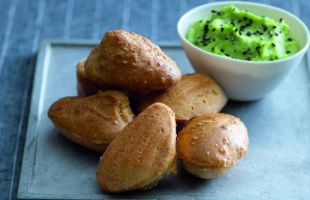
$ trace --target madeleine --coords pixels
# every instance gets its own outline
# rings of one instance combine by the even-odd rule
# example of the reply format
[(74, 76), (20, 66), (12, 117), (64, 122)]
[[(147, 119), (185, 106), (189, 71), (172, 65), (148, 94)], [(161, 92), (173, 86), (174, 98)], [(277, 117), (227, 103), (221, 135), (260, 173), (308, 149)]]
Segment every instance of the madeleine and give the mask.
[(100, 91), (94, 95), (86, 97), (65, 97), (58, 100), (52, 104), (48, 111), (48, 115), (55, 125), (64, 136), (76, 143), (98, 152), (103, 152), (105, 149), (132, 119), (133, 119), (134, 115), (129, 105), (129, 101), (125, 93), (119, 91), (112, 90), (108, 91)]
[(216, 113), (214, 114), (204, 115), (191, 119), (186, 126), (178, 133), (177, 146), (178, 157), (182, 160), (184, 167), (192, 174), (201, 178), (208, 179), (224, 175), (226, 172), (236, 164), (238, 160), (244, 156), (248, 148), (248, 142), (249, 144), (247, 129), (243, 123), (237, 118), (231, 115), (220, 113)]
[(158, 181), (164, 177), (167, 173), (176, 171), (176, 129), (175, 116), (171, 109), (163, 104), (155, 103), (147, 108), (132, 121), (107, 148), (100, 160), (97, 169), (97, 179), (101, 188), (106, 191), (115, 193), (138, 189), (149, 189), (157, 184)]
[(94, 49), (92, 50), (85, 63), (85, 70), (87, 77), (103, 87), (108, 86), (125, 90), (133, 91), (137, 93), (145, 93), (156, 90), (168, 88), (177, 83), (181, 78), (181, 74), (180, 70), (174, 61), (165, 54), (164, 54), (160, 48), (149, 40), (135, 33), (121, 30), (114, 30), (106, 33), (99, 45)]
[(140, 111), (144, 109), (149, 105), (153, 103), (158, 102), (163, 103), (170, 107), (175, 113), (178, 124), (182, 124), (187, 121), (193, 117), (205, 114), (216, 113), (220, 111), (226, 105), (227, 99), (223, 91), (217, 83), (211, 78), (207, 74), (199, 73), (192, 74), (183, 75), (181, 80), (178, 84), (167, 89), (161, 92), (152, 94), (143, 101), (140, 107)]

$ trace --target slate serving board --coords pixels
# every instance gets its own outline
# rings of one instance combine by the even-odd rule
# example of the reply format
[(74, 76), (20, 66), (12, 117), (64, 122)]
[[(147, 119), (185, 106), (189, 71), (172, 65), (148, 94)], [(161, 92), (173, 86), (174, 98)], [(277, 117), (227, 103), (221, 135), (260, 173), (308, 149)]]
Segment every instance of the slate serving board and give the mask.
[[(52, 102), (63, 96), (76, 95), (75, 65), (79, 60), (88, 55), (90, 49), (95, 46), (96, 41), (75, 41), (46, 41), (42, 43), (37, 61), (29, 120), (21, 174), (18, 192), (18, 197), (29, 199), (37, 198), (42, 199), (121, 199), (128, 198), (159, 199), (293, 199), (309, 199), (310, 195), (310, 77), (307, 60), (303, 59), (300, 65), (276, 90), (262, 100), (244, 103), (238, 102), (229, 102), (223, 112), (231, 113), (241, 118), (247, 126), (249, 131), (250, 144), (248, 152), (244, 159), (231, 171), (226, 176), (207, 181), (196, 178), (184, 171), (179, 162), (179, 172), (177, 176), (170, 175), (160, 182), (158, 186), (148, 192), (136, 191), (115, 195), (108, 194), (101, 192), (96, 183), (95, 170), (100, 155), (72, 143), (60, 135), (47, 116), (47, 111)], [(181, 47), (173, 44), (161, 44), (162, 49), (176, 61), (183, 73), (188, 73), (193, 71)]]

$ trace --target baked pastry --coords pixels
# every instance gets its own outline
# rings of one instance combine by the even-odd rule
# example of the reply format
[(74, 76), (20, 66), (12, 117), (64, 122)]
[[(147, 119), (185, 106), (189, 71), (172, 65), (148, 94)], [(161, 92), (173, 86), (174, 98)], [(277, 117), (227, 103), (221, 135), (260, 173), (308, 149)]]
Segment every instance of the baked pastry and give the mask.
[(247, 129), (243, 123), (237, 118), (231, 115), (220, 113), (215, 113), (196, 117), (190, 120), (186, 126), (178, 133), (177, 148), (178, 156), (183, 162), (184, 167), (192, 174), (201, 178), (208, 179), (221, 176), (228, 170), (234, 166), (239, 159), (243, 157), (247, 150), (249, 141), (248, 140), (248, 136)]
[(49, 117), (64, 136), (76, 143), (98, 152), (103, 152), (105, 149), (123, 129), (129, 122), (133, 119), (134, 115), (129, 105), (128, 97), (122, 92), (110, 90), (112, 91), (100, 91), (94, 95), (86, 97), (67, 97), (60, 99), (52, 104), (48, 112)]
[(106, 33), (104, 37), (98, 46), (92, 50), (85, 63), (87, 77), (102, 86), (109, 86), (141, 93), (162, 89), (170, 87), (178, 82), (181, 78), (181, 73), (175, 62), (162, 52), (160, 48), (147, 39), (135, 33), (121, 30), (114, 30)]
[(193, 74), (189, 74), (183, 75), (181, 81), (176, 85), (169, 88), (162, 92), (152, 94), (143, 101), (140, 107), (140, 112), (144, 109), (155, 102), (160, 102), (165, 104), (171, 108), (174, 112), (176, 116), (177, 123), (182, 124), (190, 119), (195, 116), (212, 113), (217, 113), (226, 105), (227, 99), (223, 91), (217, 84), (217, 83), (206, 74), (200, 73), (195, 73)]
[(108, 147), (104, 154), (100, 159), (97, 169), (97, 180), (102, 189), (106, 191), (115, 193), (138, 189), (149, 189), (157, 184), (158, 181), (163, 178), (165, 174), (172, 171), (176, 172), (176, 127), (174, 115), (171, 109), (163, 104), (157, 103), (150, 106), (136, 117)]
[[(81, 96), (87, 96), (92, 95), (97, 93), (100, 88), (95, 82), (86, 77), (85, 70), (85, 64), (86, 58), (84, 58), (78, 63), (76, 68), (77, 82), (77, 87), (78, 95)], [(103, 87), (102, 89), (104, 89)]]

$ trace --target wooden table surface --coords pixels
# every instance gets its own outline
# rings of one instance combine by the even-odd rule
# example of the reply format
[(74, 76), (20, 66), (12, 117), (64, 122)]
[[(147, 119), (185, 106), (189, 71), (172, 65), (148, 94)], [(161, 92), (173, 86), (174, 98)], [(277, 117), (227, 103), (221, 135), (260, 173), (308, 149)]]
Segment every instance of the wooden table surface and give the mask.
[[(99, 40), (107, 30), (119, 28), (140, 33), (155, 42), (178, 42), (176, 30), (176, 22), (182, 14), (191, 8), (211, 1), (203, 0), (122, 0), (115, 1), (107, 0), (0, 0), (0, 199), (16, 199), (16, 195), (20, 170), (29, 110), (30, 100), (36, 55), (40, 41), (44, 39), (90, 39)], [(255, 0), (288, 10), (301, 18), (309, 28), (310, 22), (310, 1), (304, 0)]]

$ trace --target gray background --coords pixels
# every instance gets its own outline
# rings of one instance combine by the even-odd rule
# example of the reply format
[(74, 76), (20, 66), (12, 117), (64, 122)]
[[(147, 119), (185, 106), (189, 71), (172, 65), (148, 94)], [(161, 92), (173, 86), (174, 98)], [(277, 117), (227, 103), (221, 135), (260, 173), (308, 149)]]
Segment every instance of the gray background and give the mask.
[[(0, 199), (15, 199), (19, 176), (27, 122), (34, 69), (35, 58), (40, 40), (48, 38), (73, 39), (100, 39), (104, 32), (110, 29), (119, 28), (137, 32), (149, 38), (155, 42), (178, 42), (175, 25), (181, 14), (194, 6), (208, 2), (200, 0), (191, 1), (161, 0), (121, 0), (117, 1), (83, 0), (0, 0)], [(259, 2), (271, 4), (290, 11), (299, 16), (310, 27), (310, 2), (305, 0), (264, 0)]]
[[(71, 142), (61, 135), (47, 116), (47, 112), (51, 104), (59, 98), (66, 96), (76, 95), (76, 82), (74, 73), (76, 62), (87, 55), (94, 45), (76, 43), (54, 42), (46, 48), (46, 52), (40, 50), (36, 67), (34, 87), (32, 93), (32, 99), (22, 168), (19, 182), (18, 197), (25, 198), (60, 199), (112, 199), (116, 198), (137, 199), (201, 199), (216, 200), (220, 199), (231, 200), (255, 199), (266, 200), (292, 199), (309, 200), (310, 194), (310, 172), (309, 168), (310, 156), (310, 103), (309, 76), (306, 59), (303, 60), (294, 72), (277, 89), (260, 101), (248, 102), (229, 102), (222, 111), (237, 116), (246, 124), (249, 133), (250, 143), (246, 156), (231, 170), (225, 176), (206, 181), (195, 177), (186, 172), (179, 163), (178, 175), (168, 175), (153, 189), (145, 192), (135, 191), (114, 195), (102, 192), (97, 184), (95, 172), (100, 154), (94, 153)], [(170, 47), (161, 45), (161, 49), (174, 59), (183, 73), (190, 73), (192, 70), (181, 47)]]

